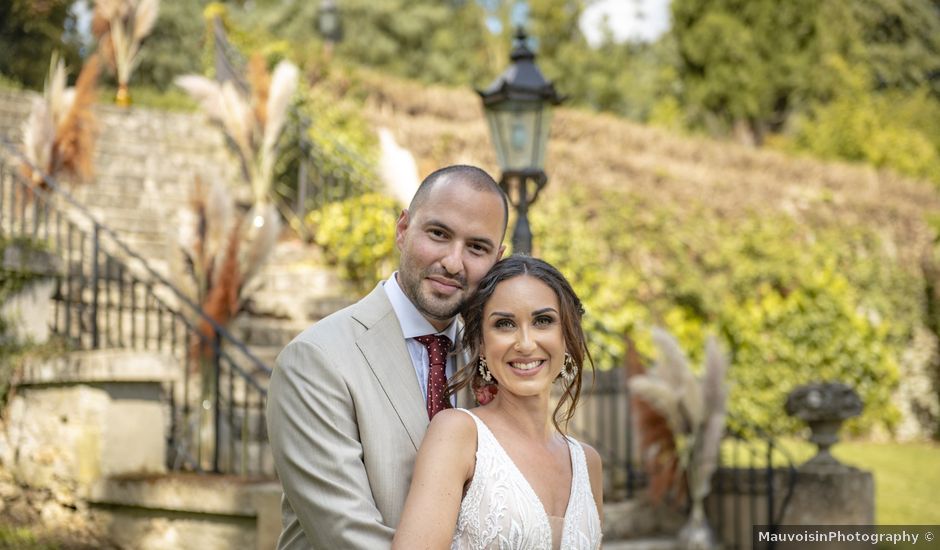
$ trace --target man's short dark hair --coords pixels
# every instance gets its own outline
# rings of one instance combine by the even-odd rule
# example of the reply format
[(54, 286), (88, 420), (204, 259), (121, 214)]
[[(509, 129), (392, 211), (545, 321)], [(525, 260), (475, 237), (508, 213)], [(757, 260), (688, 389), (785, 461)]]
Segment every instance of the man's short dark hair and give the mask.
[(503, 237), (508, 223), (508, 199), (495, 180), (485, 171), (477, 167), (469, 165), (453, 165), (438, 169), (427, 176), (421, 183), (415, 193), (408, 208), (409, 213), (414, 214), (426, 200), (433, 186), (439, 183), (444, 183), (451, 180), (468, 185), (476, 191), (496, 193), (500, 198), (503, 208)]

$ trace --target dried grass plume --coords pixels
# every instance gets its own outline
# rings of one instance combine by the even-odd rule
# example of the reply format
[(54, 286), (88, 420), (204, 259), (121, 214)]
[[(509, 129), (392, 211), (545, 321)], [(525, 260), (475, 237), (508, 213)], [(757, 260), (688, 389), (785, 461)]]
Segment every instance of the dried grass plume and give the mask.
[[(44, 187), (43, 173), (55, 177), (64, 176), (75, 182), (86, 182), (92, 177), (97, 125), (93, 108), (97, 93), (96, 89), (100, 66), (98, 57), (93, 55), (84, 63), (74, 88), (66, 88), (67, 79), (65, 64), (57, 55), (53, 55), (44, 89), (43, 96), (35, 101), (29, 115), (23, 125), (23, 152), (30, 163), (22, 165), (22, 172), (25, 178), (37, 186)], [(34, 172), (33, 166), (40, 171)]]

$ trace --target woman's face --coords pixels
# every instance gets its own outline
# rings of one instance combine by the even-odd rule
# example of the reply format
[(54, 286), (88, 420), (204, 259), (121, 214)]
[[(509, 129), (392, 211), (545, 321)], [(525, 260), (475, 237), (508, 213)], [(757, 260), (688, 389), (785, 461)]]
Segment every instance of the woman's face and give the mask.
[(500, 282), (484, 307), (482, 323), (483, 345), (481, 351), (493, 376), (499, 383), (500, 393), (507, 392), (522, 396), (535, 395), (550, 391), (551, 385), (562, 369), (566, 349), (561, 322), (559, 301), (554, 291), (545, 283), (533, 277), (524, 275)]

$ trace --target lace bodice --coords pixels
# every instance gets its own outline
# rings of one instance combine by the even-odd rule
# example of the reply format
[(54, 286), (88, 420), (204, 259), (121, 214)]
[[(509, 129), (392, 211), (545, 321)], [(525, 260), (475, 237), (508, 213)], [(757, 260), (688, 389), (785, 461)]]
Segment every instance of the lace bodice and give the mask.
[[(477, 428), (477, 451), (473, 478), (461, 503), (456, 529), (450, 550), (552, 550), (552, 533), (548, 515), (537, 495), (485, 424), (471, 412), (459, 409), (472, 416)], [(590, 484), (584, 452), (580, 444), (571, 437), (567, 438), (572, 468), (572, 481), (561, 540), (561, 550), (591, 550), (600, 548), (601, 534), (599, 517)]]

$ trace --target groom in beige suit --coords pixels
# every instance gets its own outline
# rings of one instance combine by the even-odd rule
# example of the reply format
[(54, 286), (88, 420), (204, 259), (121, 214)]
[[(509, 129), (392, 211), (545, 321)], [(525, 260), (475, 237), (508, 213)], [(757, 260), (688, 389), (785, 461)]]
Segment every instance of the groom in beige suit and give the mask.
[(442, 385), (463, 363), (462, 353), (440, 353), (459, 339), (457, 313), (483, 276), (502, 255), (508, 207), (505, 197), (493, 179), (481, 169), (461, 165), (440, 169), (424, 179), (407, 210), (402, 211), (396, 226), (396, 242), (400, 252), (400, 268), (359, 302), (316, 323), (294, 339), (280, 354), (269, 387), (267, 420), (276, 469), (285, 491), (282, 499), (283, 529), (278, 544), (278, 549), (378, 549), (389, 548), (410, 484), (416, 454), (432, 415), (445, 406), (472, 406), (465, 396), (449, 403), (439, 394)]

